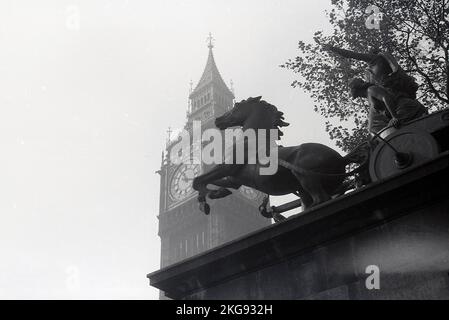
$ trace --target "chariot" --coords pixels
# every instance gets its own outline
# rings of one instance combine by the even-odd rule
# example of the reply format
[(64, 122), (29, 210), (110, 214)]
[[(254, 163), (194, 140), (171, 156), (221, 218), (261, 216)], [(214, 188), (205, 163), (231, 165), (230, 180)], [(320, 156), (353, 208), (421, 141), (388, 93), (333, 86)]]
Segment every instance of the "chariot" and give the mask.
[[(449, 109), (445, 109), (411, 121), (402, 125), (400, 128), (388, 127), (382, 130), (372, 138), (371, 143), (372, 147), (367, 158), (365, 173), (369, 178), (362, 187), (367, 187), (371, 184), (384, 180), (430, 161), (435, 158), (441, 153), (449, 150)], [(272, 217), (277, 221), (281, 221), (286, 219), (280, 214), (300, 207), (302, 204), (300, 199), (278, 206), (266, 207), (268, 199), (259, 208), (262, 215), (266, 217)], [(351, 191), (347, 188), (346, 192)]]

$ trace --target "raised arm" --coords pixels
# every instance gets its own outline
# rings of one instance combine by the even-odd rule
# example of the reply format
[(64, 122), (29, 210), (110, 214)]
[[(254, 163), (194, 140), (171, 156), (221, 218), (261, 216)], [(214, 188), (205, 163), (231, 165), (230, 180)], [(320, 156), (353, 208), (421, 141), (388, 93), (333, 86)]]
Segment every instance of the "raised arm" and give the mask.
[(323, 45), (323, 49), (334, 53), (340, 56), (347, 58), (349, 58), (361, 61), (370, 62), (378, 56), (374, 55), (376, 54), (360, 53), (354, 51), (343, 49), (329, 45), (325, 44), (327, 45)]
[(393, 72), (397, 72), (400, 68), (400, 67), (396, 59), (389, 53), (385, 52), (386, 53), (382, 53), (381, 55), (388, 63), (392, 71)]

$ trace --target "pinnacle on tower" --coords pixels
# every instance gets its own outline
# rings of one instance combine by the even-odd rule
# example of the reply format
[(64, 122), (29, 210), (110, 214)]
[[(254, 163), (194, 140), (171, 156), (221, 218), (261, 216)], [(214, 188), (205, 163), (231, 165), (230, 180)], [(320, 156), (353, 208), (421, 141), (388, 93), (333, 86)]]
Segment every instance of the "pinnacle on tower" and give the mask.
[(214, 47), (213, 42), (215, 39), (213, 38), (211, 33), (209, 31), (209, 35), (207, 39), (208, 43), (208, 47), (211, 51), (213, 47)]

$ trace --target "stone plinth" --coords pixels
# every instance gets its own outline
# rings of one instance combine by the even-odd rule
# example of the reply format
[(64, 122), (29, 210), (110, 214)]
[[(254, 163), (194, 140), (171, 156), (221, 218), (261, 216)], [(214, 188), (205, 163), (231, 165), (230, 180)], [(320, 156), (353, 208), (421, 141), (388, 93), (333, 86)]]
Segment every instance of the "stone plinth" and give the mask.
[[(299, 215), (194, 257), (148, 275), (151, 285), (164, 291), (167, 296), (176, 299), (449, 299), (449, 155), (446, 151), (434, 160), (423, 165), (405, 170), (399, 174), (328, 202)], [(364, 284), (368, 275), (366, 269), (370, 264), (380, 268), (380, 290), (368, 290)]]

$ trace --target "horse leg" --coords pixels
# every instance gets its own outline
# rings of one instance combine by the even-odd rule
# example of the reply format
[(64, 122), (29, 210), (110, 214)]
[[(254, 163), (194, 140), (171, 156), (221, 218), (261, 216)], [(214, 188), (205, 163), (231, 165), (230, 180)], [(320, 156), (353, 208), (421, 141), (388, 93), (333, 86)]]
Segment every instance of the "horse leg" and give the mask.
[(237, 181), (234, 177), (230, 176), (228, 176), (220, 179), (218, 179), (212, 182), (209, 183), (211, 184), (220, 187), (227, 188), (238, 189), (243, 185)]
[(273, 218), (274, 214), (273, 210), (271, 206), (269, 206), (269, 196), (267, 195), (263, 198), (262, 203), (258, 208), (261, 215), (266, 218), (271, 219)]
[(206, 173), (195, 178), (192, 185), (193, 189), (199, 192), (198, 198), (199, 204), (199, 209), (207, 215), (210, 213), (210, 206), (207, 204), (206, 197), (212, 190), (207, 189), (207, 185), (224, 177), (231, 176), (237, 172), (241, 167), (237, 165), (218, 165), (210, 171)]
[(302, 203), (303, 212), (304, 211), (306, 210), (313, 205), (313, 200), (309, 193), (304, 190), (300, 189), (302, 190), (298, 190), (298, 193)]
[(331, 198), (324, 189), (319, 179), (312, 177), (304, 177), (303, 181), (302, 179), (302, 184), (305, 191), (307, 191), (310, 195), (313, 201), (310, 207), (320, 204), (327, 201), (331, 199)]
[(269, 219), (273, 219), (276, 223), (281, 222), (288, 219), (281, 214), (282, 213), (276, 212), (275, 207), (271, 206), (269, 206), (269, 197), (267, 194), (263, 199), (261, 204), (258, 209), (259, 209), (260, 214), (264, 217)]
[(298, 191), (300, 195), (304, 210), (311, 207), (331, 199), (331, 198), (326, 192), (323, 187), (319, 178), (311, 176), (307, 176), (301, 175), (295, 172), (292, 172), (300, 183), (301, 187)]
[(211, 184), (220, 187), (218, 190), (214, 190), (209, 192), (208, 197), (211, 199), (218, 199), (223, 198), (232, 194), (232, 192), (228, 188), (236, 189), (240, 188), (242, 184), (237, 182), (233, 177), (229, 177), (222, 178), (214, 181), (209, 184)]

